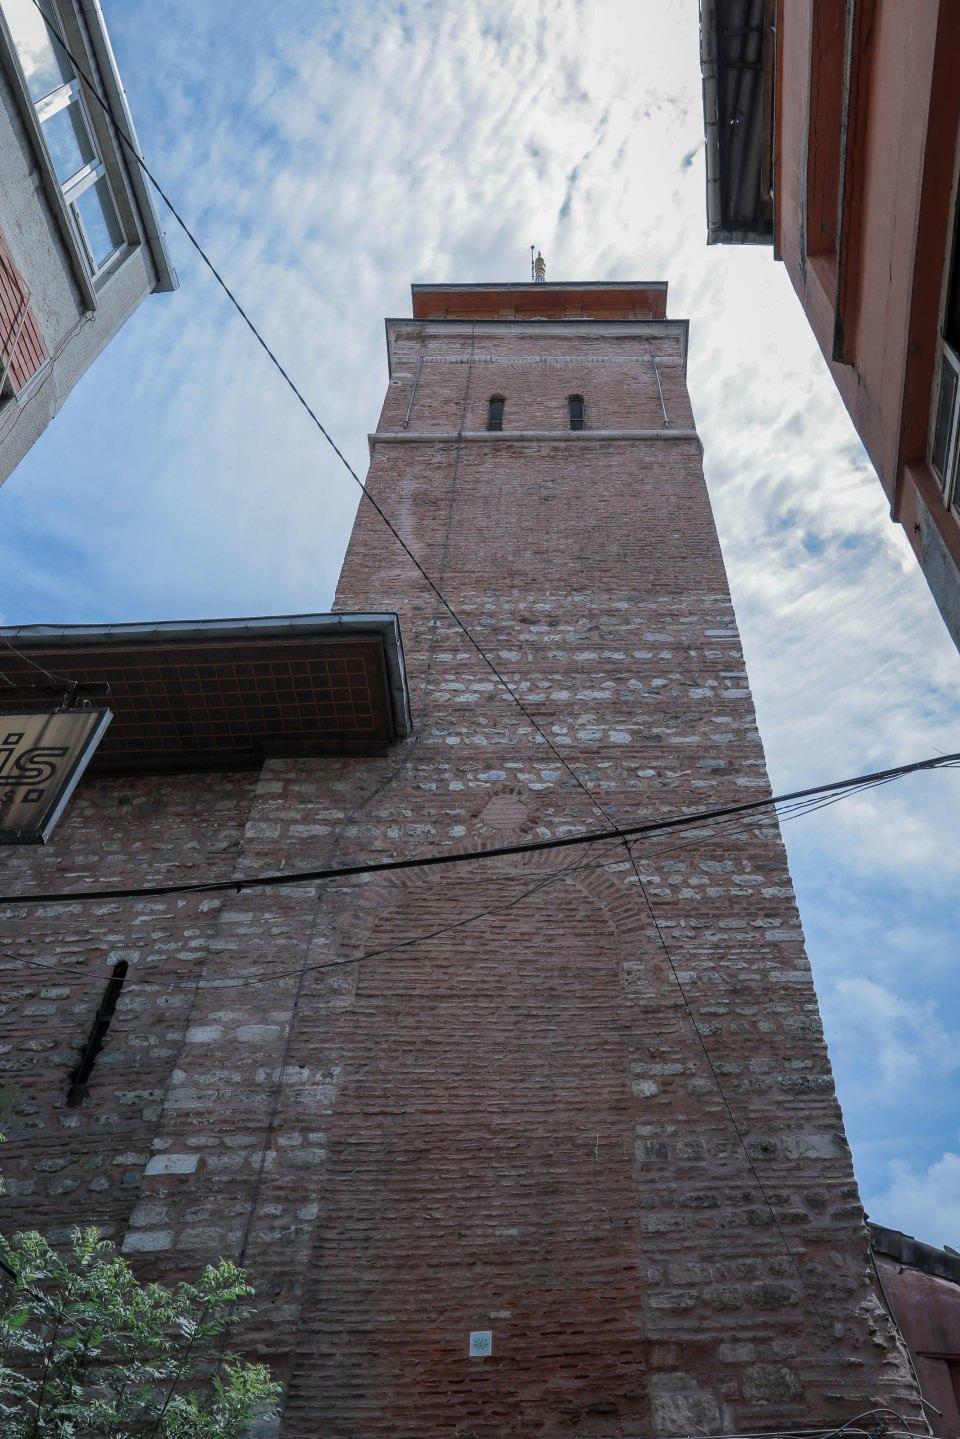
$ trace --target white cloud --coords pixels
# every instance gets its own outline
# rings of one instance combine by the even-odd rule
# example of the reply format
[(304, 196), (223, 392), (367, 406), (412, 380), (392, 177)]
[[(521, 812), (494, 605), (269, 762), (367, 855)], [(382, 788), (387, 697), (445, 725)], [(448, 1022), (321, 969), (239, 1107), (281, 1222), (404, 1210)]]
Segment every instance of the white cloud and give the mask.
[(837, 979), (832, 1011), (842, 1017), (845, 1045), (858, 1049), (865, 1070), (864, 1082), (887, 1103), (921, 1081), (925, 1086), (941, 1082), (960, 1069), (960, 1033), (949, 1033), (940, 1020), (934, 1000), (904, 999), (872, 978), (848, 976)]
[(947, 1150), (941, 1157), (926, 1168), (913, 1168), (901, 1161), (894, 1161), (890, 1166), (890, 1177), (887, 1187), (866, 1199), (866, 1207), (871, 1218), (877, 1222), (906, 1232), (923, 1241), (938, 1246), (960, 1247), (960, 1154)]

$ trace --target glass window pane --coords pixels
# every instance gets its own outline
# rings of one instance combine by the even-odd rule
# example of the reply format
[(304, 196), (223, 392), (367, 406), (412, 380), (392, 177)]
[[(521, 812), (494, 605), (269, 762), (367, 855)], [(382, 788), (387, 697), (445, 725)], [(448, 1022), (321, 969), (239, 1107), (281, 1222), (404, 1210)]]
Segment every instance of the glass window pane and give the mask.
[(945, 356), (941, 362), (940, 389), (938, 399), (931, 456), (932, 465), (942, 481), (946, 478), (945, 474), (953, 411), (958, 385), (958, 375)]
[(43, 121), (42, 129), (58, 179), (64, 184), (88, 164), (97, 159), (79, 102), (74, 101), (56, 111)]
[[(63, 83), (74, 78), (73, 68), (59, 43), (52, 39), (43, 18), (32, 0), (2, 0), (2, 8), (17, 50), (31, 96), (36, 102)], [(51, 20), (56, 26), (56, 19), (51, 10)]]
[(99, 269), (124, 243), (124, 237), (107, 179), (102, 176), (73, 202), (79, 216), (84, 236), (92, 256), (95, 267)]

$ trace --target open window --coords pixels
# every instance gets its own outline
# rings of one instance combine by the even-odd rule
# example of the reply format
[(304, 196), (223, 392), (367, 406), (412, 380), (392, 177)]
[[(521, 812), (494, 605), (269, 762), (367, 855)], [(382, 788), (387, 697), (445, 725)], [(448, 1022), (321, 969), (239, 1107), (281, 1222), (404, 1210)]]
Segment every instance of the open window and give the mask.
[(936, 371), (929, 453), (929, 462), (942, 488), (945, 500), (960, 516), (960, 201), (955, 206), (950, 262), (946, 280), (943, 314), (938, 343), (938, 358)]

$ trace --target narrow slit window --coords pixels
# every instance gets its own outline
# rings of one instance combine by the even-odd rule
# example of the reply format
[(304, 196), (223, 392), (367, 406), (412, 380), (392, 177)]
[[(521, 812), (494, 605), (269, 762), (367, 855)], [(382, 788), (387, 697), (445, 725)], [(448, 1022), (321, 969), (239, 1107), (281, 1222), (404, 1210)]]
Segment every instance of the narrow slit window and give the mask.
[(116, 964), (107, 985), (99, 1008), (78, 1065), (71, 1076), (67, 1097), (67, 1107), (76, 1107), (87, 1097), (89, 1090), (88, 1082), (98, 1055), (104, 1044), (128, 969), (127, 962), (121, 961)]
[(568, 400), (569, 422), (571, 430), (584, 430), (584, 400), (582, 395), (569, 395)]
[(501, 395), (495, 395), (490, 397), (488, 404), (488, 412), (487, 427), (488, 431), (502, 431), (505, 402), (505, 397)]

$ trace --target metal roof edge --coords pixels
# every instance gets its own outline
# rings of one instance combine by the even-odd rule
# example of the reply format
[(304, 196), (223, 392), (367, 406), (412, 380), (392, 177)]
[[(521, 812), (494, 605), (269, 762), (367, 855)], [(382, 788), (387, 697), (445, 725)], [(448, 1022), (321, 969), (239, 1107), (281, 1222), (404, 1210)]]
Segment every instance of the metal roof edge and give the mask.
[(393, 612), (351, 612), (180, 621), (127, 622), (98, 625), (32, 625), (0, 627), (0, 641), (5, 641), (16, 649), (17, 645), (57, 648), (89, 641), (104, 644), (143, 643), (207, 639), (274, 638), (309, 635), (330, 636), (340, 633), (364, 634), (379, 633), (383, 641), (396, 737), (403, 740), (412, 734), (412, 720), (399, 617)]
[(604, 290), (622, 291), (637, 290), (668, 290), (668, 281), (637, 280), (633, 281), (569, 281), (537, 282), (532, 281), (514, 282), (464, 282), (460, 283), (446, 282), (441, 283), (411, 282), (411, 295), (421, 292), (438, 292), (479, 291), (486, 292), (535, 290), (539, 291)]
[(699, 0), (699, 36), (704, 122), (705, 154), (705, 176), (708, 243), (717, 243), (722, 224), (720, 197), (719, 131), (717, 85), (717, 21), (716, 0)]
[(689, 325), (689, 319), (672, 317), (650, 318), (609, 319), (602, 317), (494, 317), (475, 319), (434, 316), (425, 317), (405, 316), (387, 316), (384, 321), (387, 332), (398, 326), (420, 326), (433, 325), (451, 327), (459, 326), (469, 331), (472, 327), (511, 326), (554, 327), (567, 331), (575, 327), (597, 326), (602, 328), (619, 327), (683, 327)]
[(918, 1240), (904, 1232), (888, 1228), (872, 1221), (868, 1221), (871, 1245), (875, 1253), (894, 1260), (905, 1267), (914, 1268), (950, 1282), (960, 1284), (960, 1253), (951, 1252)]
[(747, 244), (770, 245), (773, 241), (773, 227), (768, 231), (741, 229), (725, 224), (722, 204), (719, 85), (720, 56), (718, 44), (718, 0), (699, 0), (699, 41), (704, 127), (706, 212), (707, 222), (707, 244)]

